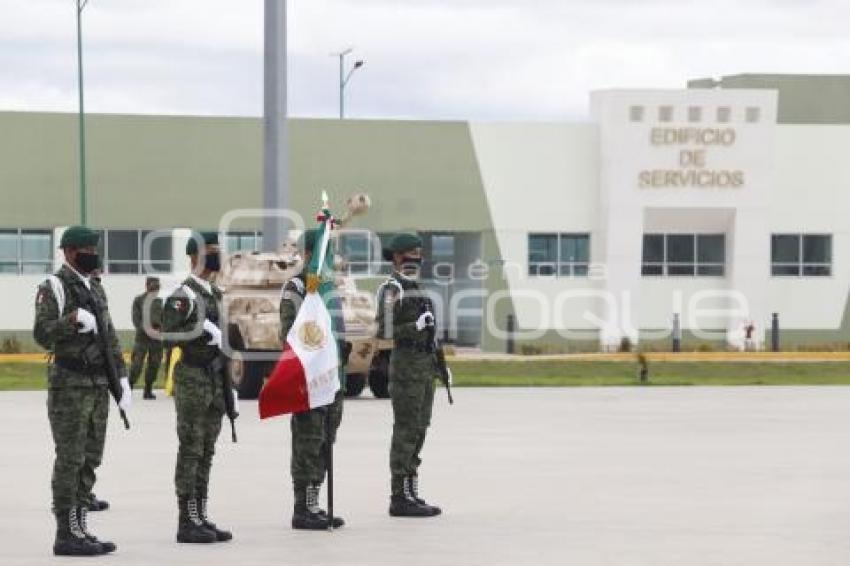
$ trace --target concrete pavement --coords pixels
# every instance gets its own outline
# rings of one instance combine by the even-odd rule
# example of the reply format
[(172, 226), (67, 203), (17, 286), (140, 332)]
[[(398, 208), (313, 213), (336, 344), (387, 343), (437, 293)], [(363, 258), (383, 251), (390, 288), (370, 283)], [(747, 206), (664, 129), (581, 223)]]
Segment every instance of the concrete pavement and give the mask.
[[(297, 533), (288, 528), (292, 501), (288, 470), (289, 431), (287, 418), (260, 423), (255, 404), (243, 402), (237, 446), (223, 432), (213, 474), (212, 518), (235, 532), (233, 543), (208, 547), (179, 546), (173, 542), (176, 518), (172, 481), (176, 442), (172, 401), (161, 395), (156, 402), (137, 401), (131, 413), (132, 430), (124, 433), (113, 410), (105, 464), (95, 491), (114, 507), (91, 518), (94, 532), (119, 543), (116, 556), (74, 562), (137, 565), (245, 564), (350, 565), (512, 565), (521, 563), (623, 566), (792, 566), (847, 566), (850, 556), (850, 388), (460, 389), (451, 408), (440, 390), (422, 472), (424, 495), (445, 507), (445, 516), (431, 520), (400, 520), (387, 517), (388, 455), (391, 415), (388, 402), (365, 399), (348, 402), (337, 451), (337, 506), (350, 525), (335, 533)], [(52, 449), (45, 413), (45, 392), (0, 394), (0, 490), (0, 565), (70, 563), (50, 556), (53, 523), (49, 510), (49, 483)]]

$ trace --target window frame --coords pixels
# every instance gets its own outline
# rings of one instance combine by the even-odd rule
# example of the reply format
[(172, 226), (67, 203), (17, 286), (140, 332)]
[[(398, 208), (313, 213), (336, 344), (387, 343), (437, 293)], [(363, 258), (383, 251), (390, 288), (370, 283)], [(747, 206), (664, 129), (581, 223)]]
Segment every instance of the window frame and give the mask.
[[(6, 271), (0, 270), (0, 277), (5, 276), (38, 275), (46, 275), (53, 272), (55, 259), (54, 244), (55, 237), (52, 229), (44, 228), (22, 228), (4, 228), (0, 229), (0, 233), (8, 234), (13, 236), (15, 240), (15, 257), (7, 259), (0, 257), (0, 265), (14, 265), (14, 271)], [(33, 259), (25, 259), (23, 255), (23, 235), (46, 235), (48, 238), (48, 251), (49, 255), (44, 259), (35, 260)], [(37, 266), (45, 266), (45, 271), (26, 271), (25, 266)]]
[(687, 121), (690, 123), (699, 123), (703, 121), (703, 107), (699, 106), (689, 106), (687, 110)]
[[(393, 236), (395, 232), (376, 232), (360, 229), (347, 230), (343, 229), (336, 237), (336, 253), (340, 253), (345, 261), (344, 275), (353, 278), (367, 279), (392, 274), (392, 262), (384, 260), (383, 255), (384, 246)], [(368, 237), (367, 252), (368, 256), (366, 261), (351, 262), (347, 255), (343, 254), (343, 245), (339, 239), (352, 236)]]
[[(144, 276), (149, 275), (154, 276), (174, 273), (173, 230), (165, 228), (144, 228), (132, 229), (116, 228), (114, 229), (99, 229), (100, 241), (98, 249), (101, 254), (103, 273), (113, 276)], [(136, 259), (111, 259), (110, 254), (109, 238), (110, 232), (114, 233), (125, 232), (134, 232), (136, 237)], [(170, 259), (164, 260), (144, 259), (144, 240), (149, 234), (158, 232), (168, 236), (171, 246)], [(113, 271), (112, 264), (119, 266), (126, 266), (135, 267), (135, 271)], [(164, 269), (155, 269), (160, 266)]]
[(745, 123), (752, 124), (758, 124), (761, 120), (761, 107), (757, 106), (749, 106), (745, 108)]
[[(679, 232), (645, 232), (642, 237), (641, 260), (640, 268), (641, 277), (658, 278), (678, 278), (682, 277), (709, 278), (726, 278), (726, 234), (715, 232), (695, 232), (691, 233)], [(692, 247), (693, 261), (676, 262), (670, 261), (668, 256), (669, 248), (669, 240), (670, 236), (687, 236), (692, 238)], [(700, 241), (706, 237), (718, 237), (723, 239), (723, 262), (700, 261)], [(662, 261), (645, 261), (644, 251), (646, 247), (646, 237), (660, 237), (662, 244)], [(707, 272), (719, 268), (720, 273)], [(676, 273), (677, 268), (683, 272)]]
[[(834, 243), (833, 234), (817, 232), (810, 233), (794, 232), (771, 233), (770, 246), (770, 276), (780, 278), (834, 277), (834, 260)], [(805, 240), (812, 237), (825, 238), (829, 245), (829, 262), (806, 262), (805, 257)], [(797, 241), (797, 262), (784, 262), (774, 261), (774, 239), (778, 237), (794, 237)], [(807, 269), (821, 269), (826, 268), (826, 273), (819, 273), (807, 272)], [(795, 269), (796, 273), (779, 273), (777, 269)]]
[[(528, 277), (552, 278), (585, 278), (589, 276), (591, 260), (591, 232), (529, 232), (527, 236), (527, 273)], [(554, 261), (531, 261), (531, 241), (532, 237), (555, 237), (555, 256)], [(587, 260), (568, 260), (562, 257), (563, 241), (570, 238), (586, 240), (587, 254)]]
[(645, 106), (641, 105), (631, 105), (628, 110), (629, 122), (634, 123), (640, 123), (644, 122), (645, 112)]

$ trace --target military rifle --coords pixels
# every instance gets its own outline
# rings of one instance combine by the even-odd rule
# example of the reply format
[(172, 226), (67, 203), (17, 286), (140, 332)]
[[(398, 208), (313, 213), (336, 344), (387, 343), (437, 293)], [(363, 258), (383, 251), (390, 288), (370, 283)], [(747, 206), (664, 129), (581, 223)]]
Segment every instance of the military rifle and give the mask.
[[(446, 388), (449, 403), (453, 405), (452, 386), (452, 374), (446, 363), (444, 350), (441, 342), (436, 339), (436, 325), (433, 324), (427, 328), (428, 338), (428, 352), (433, 354), (434, 365), (440, 380)], [(433, 314), (429, 301), (422, 305), (420, 313), (431, 312)]]
[(214, 376), (219, 377), (222, 381), (223, 392), (225, 409), (225, 413), (230, 421), (232, 438), (232, 442), (237, 443), (237, 436), (235, 422), (239, 415), (234, 397), (234, 388), (230, 371), (229, 359), (220, 349), (211, 365)]
[(118, 372), (114, 353), (108, 339), (108, 332), (109, 328), (104, 317), (106, 306), (94, 289), (89, 292), (90, 301), (88, 306), (96, 320), (97, 333), (95, 339), (105, 358), (105, 367), (107, 374), (109, 390), (116, 403), (119, 404), (119, 414), (124, 423), (125, 429), (129, 430), (130, 426), (128, 418), (125, 411), (120, 406), (120, 402), (123, 395), (123, 390)]

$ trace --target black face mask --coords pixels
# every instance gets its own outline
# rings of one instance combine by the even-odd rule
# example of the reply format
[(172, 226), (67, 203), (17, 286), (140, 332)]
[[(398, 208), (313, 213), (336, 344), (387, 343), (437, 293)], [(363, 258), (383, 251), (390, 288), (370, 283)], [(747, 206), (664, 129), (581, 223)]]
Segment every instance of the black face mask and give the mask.
[(221, 270), (220, 255), (219, 253), (213, 253), (205, 256), (205, 269), (206, 269), (212, 272), (218, 272)]
[(403, 256), (401, 264), (401, 272), (406, 275), (410, 276), (414, 276), (418, 275), (421, 269), (422, 261), (422, 257), (413, 257)]
[(99, 254), (95, 253), (91, 253), (79, 252), (76, 257), (75, 263), (77, 268), (82, 274), (87, 275), (101, 266)]

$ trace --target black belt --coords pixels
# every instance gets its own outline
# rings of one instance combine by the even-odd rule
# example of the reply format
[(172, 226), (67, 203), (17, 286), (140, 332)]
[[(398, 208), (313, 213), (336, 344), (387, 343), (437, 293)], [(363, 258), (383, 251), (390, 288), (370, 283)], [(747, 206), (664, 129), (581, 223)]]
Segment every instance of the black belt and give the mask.
[(92, 365), (87, 362), (74, 358), (55, 358), (53, 363), (57, 366), (65, 370), (89, 376), (102, 375), (106, 373), (104, 367)]

